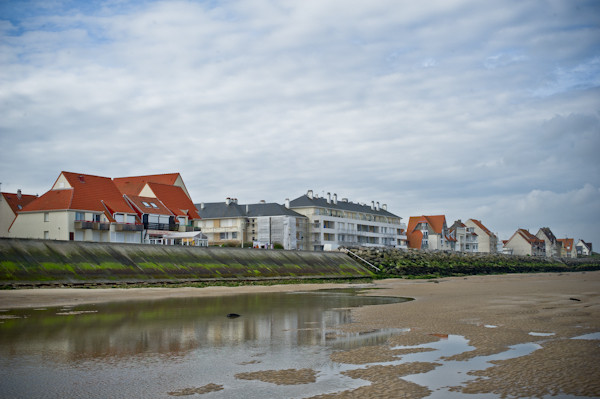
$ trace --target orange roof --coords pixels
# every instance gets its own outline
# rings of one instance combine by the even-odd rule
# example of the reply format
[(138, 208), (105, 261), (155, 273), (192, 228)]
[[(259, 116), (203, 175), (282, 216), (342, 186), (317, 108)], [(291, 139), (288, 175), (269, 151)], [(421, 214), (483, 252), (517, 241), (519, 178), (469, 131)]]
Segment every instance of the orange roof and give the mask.
[(66, 172), (60, 173), (68, 182), (71, 187), (63, 189), (52, 189), (24, 208), (22, 212), (35, 211), (60, 210), (75, 210), (103, 212), (112, 220), (112, 214), (119, 212), (122, 213), (134, 213), (133, 209), (129, 206), (116, 186), (110, 178), (97, 176)]
[(469, 219), (486, 233), (489, 236), (494, 236), (494, 234), (482, 224), (480, 220), (473, 219)]
[(149, 175), (141, 176), (136, 176), (116, 178), (112, 179), (115, 183), (124, 194), (131, 195), (139, 195), (142, 189), (145, 187), (146, 183), (156, 183), (170, 185), (174, 185), (180, 175), (179, 173), (170, 173), (166, 174)]
[(19, 194), (7, 193), (0, 193), (4, 198), (11, 209), (15, 214), (27, 205), (34, 200), (39, 197), (35, 195), (27, 195), (21, 194), (19, 199)]
[(151, 182), (146, 184), (161, 202), (174, 214), (178, 216), (187, 216), (191, 219), (201, 219), (194, 204), (181, 187), (167, 184), (153, 183)]
[(415, 230), (419, 223), (427, 223), (435, 233), (440, 234), (442, 233), (445, 222), (445, 215), (439, 215), (427, 216), (424, 215), (420, 216), (410, 216), (407, 231), (408, 246), (411, 248), (415, 248), (420, 249), (422, 244), (422, 240), (423, 236), (420, 230)]
[(571, 251), (573, 248), (574, 243), (574, 239), (572, 238), (566, 238), (564, 239), (557, 239), (557, 241), (562, 243), (563, 248), (568, 251)]
[(127, 199), (139, 210), (138, 214), (150, 214), (167, 215), (172, 216), (173, 214), (163, 203), (156, 198), (135, 196), (126, 196)]

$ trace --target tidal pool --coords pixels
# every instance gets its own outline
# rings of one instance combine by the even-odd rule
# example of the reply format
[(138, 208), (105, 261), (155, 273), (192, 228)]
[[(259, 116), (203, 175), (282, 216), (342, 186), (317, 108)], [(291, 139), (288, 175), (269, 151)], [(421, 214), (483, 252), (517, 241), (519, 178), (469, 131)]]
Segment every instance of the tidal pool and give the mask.
[[(407, 299), (356, 295), (356, 290), (323, 290), (314, 292), (251, 294), (218, 297), (173, 299), (48, 308), (10, 310), (0, 313), (0, 396), (14, 398), (165, 398), (181, 395), (210, 398), (293, 398), (351, 389), (366, 383), (339, 374), (348, 367), (331, 361), (329, 356), (334, 349), (384, 344), (390, 336), (403, 330), (379, 330), (361, 334), (340, 334), (334, 327), (351, 322), (350, 309), (354, 307), (401, 302)], [(315, 381), (309, 384), (283, 385), (241, 379), (234, 376), (260, 371), (290, 369), (316, 371)], [(240, 314), (238, 318), (227, 318), (230, 313)], [(197, 387), (206, 387), (208, 393), (201, 392)]]

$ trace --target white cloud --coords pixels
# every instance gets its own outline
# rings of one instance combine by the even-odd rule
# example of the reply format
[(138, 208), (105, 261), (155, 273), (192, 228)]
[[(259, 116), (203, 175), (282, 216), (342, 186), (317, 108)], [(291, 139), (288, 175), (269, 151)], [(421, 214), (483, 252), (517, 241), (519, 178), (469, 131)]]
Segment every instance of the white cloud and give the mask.
[[(62, 169), (111, 176), (180, 171), (197, 202), (219, 200), (232, 195), (243, 201), (278, 200), (304, 194), (309, 189), (331, 191), (354, 200), (387, 202), (391, 210), (407, 218), (411, 212), (456, 214), (456, 218), (476, 217), (460, 213), (479, 207), (503, 206), (502, 198), (512, 201), (539, 190), (543, 193), (567, 193), (589, 186), (599, 187), (600, 110), (597, 51), (599, 18), (594, 1), (577, 3), (580, 10), (564, 3), (441, 1), (424, 5), (406, 1), (371, 1), (272, 2), (260, 0), (218, 3), (188, 1), (108, 2), (100, 6), (75, 4), (76, 9), (62, 9), (63, 2), (43, 9), (32, 2), (26, 14), (6, 8), (0, 26), (0, 106), (4, 113), (0, 125), (1, 168), (4, 191), (30, 187), (37, 192), (46, 190)], [(588, 197), (579, 207), (593, 209), (595, 201)], [(565, 215), (582, 216), (567, 208)]]

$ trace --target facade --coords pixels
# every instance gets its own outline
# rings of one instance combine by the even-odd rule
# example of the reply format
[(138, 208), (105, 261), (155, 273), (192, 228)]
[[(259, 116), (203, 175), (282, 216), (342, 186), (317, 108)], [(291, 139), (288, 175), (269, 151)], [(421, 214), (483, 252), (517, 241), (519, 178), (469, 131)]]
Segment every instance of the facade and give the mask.
[(408, 228), (407, 232), (409, 248), (418, 249), (440, 250), (449, 251), (454, 251), (456, 246), (456, 239), (450, 236), (446, 221), (445, 215), (423, 215), (421, 216), (411, 216), (409, 220)]
[(50, 190), (21, 209), (9, 232), (9, 237), (64, 240), (107, 242), (138, 243), (142, 241), (142, 231), (143, 227), (135, 212), (110, 178), (67, 172), (62, 172)]
[(18, 213), (28, 204), (36, 199), (37, 195), (23, 195), (19, 189), (16, 194), (10, 193), (0, 193), (0, 237), (9, 237), (9, 230), (16, 218)]
[(250, 245), (262, 248), (269, 248), (276, 244), (282, 245), (284, 249), (295, 250), (302, 250), (307, 249), (307, 241), (308, 237), (307, 230), (308, 221), (306, 217), (278, 203), (238, 204), (238, 200), (234, 198), (227, 198), (225, 202), (196, 204), (197, 210), (201, 218), (199, 225), (200, 229), (208, 238), (209, 245)]
[(575, 249), (576, 247), (576, 253), (578, 257), (583, 256), (588, 256), (592, 255), (592, 243), (588, 243), (581, 239), (577, 242)]
[(533, 256), (546, 256), (545, 250), (546, 246), (544, 241), (533, 235), (528, 230), (522, 229), (518, 229), (504, 245), (504, 253), (516, 255)]
[(472, 230), (477, 236), (477, 250), (474, 252), (489, 253), (494, 253), (498, 252), (499, 241), (496, 235), (489, 230), (480, 220), (472, 219), (468, 219), (465, 223), (468, 229), (472, 229)]
[(352, 202), (345, 198), (338, 201), (337, 194), (328, 193), (326, 198), (320, 198), (309, 189), (307, 193), (289, 202), (290, 209), (308, 218), (307, 241), (307, 249), (316, 251), (329, 250), (335, 250), (341, 247), (354, 247), (358, 246), (375, 247), (406, 248), (406, 225), (402, 223), (402, 218), (389, 212), (385, 204), (381, 206), (377, 203), (373, 202), (369, 205)]
[[(474, 253), (478, 252), (478, 235), (474, 232), (474, 228), (466, 226), (460, 219), (454, 222), (454, 223), (449, 229), (448, 235), (450, 239), (454, 239), (454, 251), (461, 252), (465, 252)], [(453, 241), (450, 241), (451, 246)]]
[(543, 227), (538, 230), (536, 237), (544, 241), (545, 245), (545, 253), (547, 257), (559, 257), (561, 253), (560, 243), (557, 240), (555, 236), (549, 227)]
[(566, 238), (564, 239), (557, 239), (558, 244), (559, 242), (560, 248), (560, 257), (574, 258), (577, 257), (577, 253), (575, 249), (574, 243), (574, 239), (572, 238)]

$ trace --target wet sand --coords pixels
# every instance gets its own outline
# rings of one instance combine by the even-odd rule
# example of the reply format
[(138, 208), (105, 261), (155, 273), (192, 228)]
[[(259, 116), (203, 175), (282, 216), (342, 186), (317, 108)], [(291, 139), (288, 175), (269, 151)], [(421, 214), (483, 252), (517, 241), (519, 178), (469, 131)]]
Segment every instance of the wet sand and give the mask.
[[(409, 363), (397, 365), (376, 364), (402, 358), (405, 353), (424, 351), (424, 348), (404, 349), (394, 348), (442, 340), (449, 335), (464, 336), (474, 349), (443, 360), (464, 361), (475, 357), (502, 353), (511, 345), (535, 342), (542, 347), (529, 355), (506, 360), (493, 361), (494, 366), (472, 373), (478, 379), (450, 389), (459, 393), (492, 393), (499, 396), (540, 397), (547, 395), (570, 395), (600, 398), (600, 341), (570, 339), (586, 334), (600, 332), (600, 272), (557, 274), (527, 274), (446, 278), (431, 280), (407, 280), (395, 279), (376, 281), (373, 285), (377, 290), (369, 291), (368, 295), (389, 295), (415, 298), (412, 302), (364, 307), (353, 310), (354, 323), (339, 327), (344, 330), (358, 332), (381, 328), (400, 328), (408, 331), (391, 338), (386, 345), (334, 352), (331, 357), (333, 362), (361, 365), (359, 369), (344, 372), (348, 377), (370, 381), (370, 385), (353, 390), (318, 396), (314, 398), (368, 398), (391, 397), (422, 398), (431, 394), (431, 389), (403, 380), (400, 376), (430, 371), (437, 363)], [(335, 284), (192, 288), (92, 289), (43, 289), (0, 291), (0, 308), (59, 306), (122, 300), (142, 300), (175, 297), (229, 295), (252, 292), (299, 291), (341, 287)], [(243, 379), (256, 379), (278, 384), (309, 384), (318, 376), (312, 370), (271, 370), (238, 376)], [(196, 394), (220, 387), (197, 388)]]

